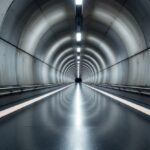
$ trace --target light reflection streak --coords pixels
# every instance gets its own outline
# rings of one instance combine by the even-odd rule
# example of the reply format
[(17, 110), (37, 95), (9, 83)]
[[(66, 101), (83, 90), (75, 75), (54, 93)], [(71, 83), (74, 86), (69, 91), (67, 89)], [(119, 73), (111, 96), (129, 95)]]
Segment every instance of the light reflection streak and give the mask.
[(114, 100), (124, 104), (140, 112), (145, 114), (146, 115), (150, 116), (150, 109), (137, 104), (129, 101), (128, 100), (114, 95), (99, 89), (93, 87), (86, 84), (85, 83), (86, 86), (92, 89), (101, 93), (102, 94), (107, 96), (108, 97), (112, 98)]
[(52, 91), (41, 96), (39, 96), (35, 98), (28, 100), (27, 101), (17, 105), (7, 108), (1, 111), (0, 112), (0, 119), (13, 113), (24, 108), (33, 104), (39, 101), (41, 101), (50, 96), (67, 88), (72, 85), (67, 85), (69, 86), (66, 86), (62, 88)]
[(78, 129), (80, 129), (83, 125), (83, 117), (82, 106), (81, 95), (79, 87), (79, 85), (77, 85), (76, 93), (75, 97), (76, 95), (74, 103), (74, 115), (75, 113), (74, 119), (73, 117), (74, 122), (73, 126)]
[(82, 97), (81, 88), (79, 84), (77, 84), (75, 93), (72, 105), (72, 110), (70, 122), (70, 126), (68, 131), (66, 135), (66, 137), (67, 137), (65, 142), (66, 142), (64, 146), (66, 150), (91, 150), (91, 144), (90, 140), (89, 131), (86, 125), (84, 119), (85, 121), (84, 105), (84, 103)]

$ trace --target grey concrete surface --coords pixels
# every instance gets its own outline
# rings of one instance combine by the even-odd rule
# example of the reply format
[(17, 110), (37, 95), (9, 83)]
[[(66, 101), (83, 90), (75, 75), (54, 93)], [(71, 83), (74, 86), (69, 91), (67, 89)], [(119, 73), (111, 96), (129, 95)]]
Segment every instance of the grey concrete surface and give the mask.
[[(54, 87), (59, 84), (61, 86), (75, 82), (77, 75), (77, 47), (81, 47), (81, 61), (80, 74), (83, 82), (89, 84), (101, 86), (101, 85), (116, 86), (137, 87), (144, 89), (150, 87), (150, 12), (150, 0), (83, 0), (83, 7), (82, 11), (83, 23), (82, 35), (82, 40), (80, 44), (76, 42), (76, 33), (75, 17), (76, 13), (75, 0), (0, 0), (0, 89), (12, 86), (26, 86), (37, 85), (42, 86), (50, 84)], [(66, 150), (96, 150), (148, 150), (150, 141), (149, 140), (149, 122), (135, 113), (124, 108), (113, 102), (106, 97), (91, 91), (84, 87), (73, 87), (68, 90), (46, 100), (24, 111), (9, 117), (0, 123), (0, 142), (0, 149), (14, 149), (18, 148), (22, 150), (34, 149), (36, 150), (45, 148), (58, 150), (62, 148)], [(72, 140), (78, 138), (79, 134), (72, 131), (74, 126), (69, 124), (76, 119), (77, 110), (81, 113), (82, 109), (77, 109), (73, 100), (78, 94), (82, 96), (85, 104), (83, 109), (86, 123), (81, 133), (80, 138), (84, 135), (85, 139), (81, 139), (81, 145)], [(15, 102), (19, 103), (20, 98), (26, 98), (26, 96), (35, 96), (32, 94), (42, 94), (42, 92), (29, 92), (28, 94), (22, 95), (12, 95), (4, 99), (0, 96), (0, 104), (10, 104)], [(120, 95), (128, 95), (131, 99), (136, 98), (134, 103), (140, 103), (146, 105), (149, 109), (149, 98), (143, 99), (135, 95), (131, 95), (128, 93), (119, 93), (115, 92)], [(74, 117), (70, 121), (70, 112)], [(69, 147), (64, 146), (70, 143)], [(87, 143), (92, 145), (88, 147)], [(72, 144), (76, 147), (73, 149)]]
[(49, 97), (41, 102), (33, 105), (10, 116), (0, 120), (0, 149), (5, 150), (42, 150), (40, 149), (49, 150), (78, 150), (76, 149), (85, 150), (118, 150), (122, 149), (127, 150), (149, 150), (150, 144), (150, 131), (149, 120), (140, 115), (124, 106), (114, 102), (113, 100), (94, 91), (83, 85), (74, 85), (69, 88), (52, 96)]
[[(0, 85), (35, 84), (62, 83), (74, 81), (75, 75), (74, 66), (68, 67), (75, 59), (65, 61), (69, 62), (68, 66), (63, 60), (74, 54), (75, 49), (74, 44), (74, 23), (75, 11), (74, 2), (69, 0), (65, 1), (59, 0), (57, 2), (44, 0), (41, 1), (37, 0), (5, 0), (7, 1), (1, 0), (0, 3), (0, 39)], [(136, 2), (132, 0), (95, 0), (91, 1), (87, 0), (83, 4), (84, 34), (82, 48), (82, 59), (86, 64), (86, 68), (83, 62), (82, 68), (82, 77), (84, 82), (91, 83), (108, 83), (113, 85), (117, 84), (121, 85), (142, 86), (150, 86), (149, 51), (149, 30), (150, 4), (149, 0), (136, 0)], [(93, 65), (91, 70), (90, 62)]]

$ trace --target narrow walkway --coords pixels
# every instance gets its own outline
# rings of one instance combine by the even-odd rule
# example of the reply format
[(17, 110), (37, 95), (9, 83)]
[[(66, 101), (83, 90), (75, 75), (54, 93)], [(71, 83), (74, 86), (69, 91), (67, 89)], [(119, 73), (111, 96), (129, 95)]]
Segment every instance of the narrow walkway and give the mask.
[(150, 124), (149, 120), (138, 114), (134, 111), (130, 110), (125, 106), (121, 105), (107, 97), (83, 85), (73, 85), (67, 89), (52, 96), (46, 99), (7, 117), (0, 119), (0, 150), (149, 150), (150, 146)]

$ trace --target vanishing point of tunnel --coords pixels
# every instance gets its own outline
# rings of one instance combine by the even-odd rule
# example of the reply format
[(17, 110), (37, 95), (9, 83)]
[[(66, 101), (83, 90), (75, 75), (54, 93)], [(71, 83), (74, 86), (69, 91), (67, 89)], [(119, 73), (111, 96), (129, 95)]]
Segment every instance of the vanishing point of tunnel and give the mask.
[(0, 150), (150, 150), (150, 0), (0, 0)]

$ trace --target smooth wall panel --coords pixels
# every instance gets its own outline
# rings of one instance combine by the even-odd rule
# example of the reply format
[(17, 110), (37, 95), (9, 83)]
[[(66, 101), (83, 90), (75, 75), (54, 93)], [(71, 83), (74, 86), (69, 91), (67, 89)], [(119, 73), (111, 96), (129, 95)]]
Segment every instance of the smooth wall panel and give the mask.
[(129, 61), (125, 61), (121, 62), (114, 66), (109, 69), (111, 70), (110, 77), (110, 84), (125, 85), (127, 85), (128, 73), (128, 64), (127, 66), (128, 62)]
[(145, 39), (148, 47), (150, 47), (150, 29), (149, 31), (150, 23), (149, 19), (150, 17), (150, 0), (128, 0), (125, 6), (131, 13), (134, 17), (138, 23), (141, 29), (144, 34)]
[(128, 57), (133, 55), (146, 48), (147, 47), (145, 42), (144, 35), (137, 21), (136, 20), (128, 10), (124, 8), (116, 19), (114, 23), (113, 23), (111, 28), (119, 35), (125, 46), (127, 51), (127, 55)]
[[(120, 80), (121, 74), (119, 74), (119, 65), (119, 64), (112, 67), (108, 70), (110, 70), (109, 73), (110, 71), (109, 76), (110, 79), (109, 84), (118, 84)], [(121, 70), (120, 69), (120, 71), (121, 71)]]
[(6, 13), (9, 7), (13, 1), (14, 0), (0, 0), (0, 29), (3, 22), (4, 16), (5, 18), (5, 13)]
[(9, 44), (1, 40), (0, 41), (0, 86), (11, 85), (15, 85), (17, 84), (16, 69), (16, 53), (17, 55), (16, 51), (16, 48), (15, 48)]
[(127, 62), (129, 63), (129, 67), (128, 74), (129, 74), (128, 79), (130, 79), (128, 83), (127, 84), (127, 85), (140, 86), (150, 86), (150, 81), (149, 83), (150, 75), (150, 66), (149, 68), (150, 60), (150, 51), (148, 50), (149, 51), (145, 51), (135, 56), (130, 58)]
[(51, 84), (52, 82), (50, 78), (49, 79), (49, 75), (51, 68), (47, 65), (43, 63), (42, 64), (42, 68), (40, 69), (38, 74), (40, 74), (42, 81), (43, 84)]
[(134, 77), (136, 81), (134, 84), (137, 86), (150, 86), (150, 81), (149, 83), (150, 76), (149, 78), (150, 74), (150, 64), (149, 66), (150, 62), (150, 50), (143, 52), (136, 56), (132, 58), (132, 62), (134, 62), (134, 64), (132, 65), (135, 69), (135, 66), (137, 66), (135, 74), (133, 74)]
[(33, 69), (34, 69), (34, 82), (37, 84), (48, 84), (50, 82), (49, 79), (49, 66), (41, 61), (40, 61), (36, 59), (33, 61), (35, 61), (35, 65)]
[(146, 61), (146, 59), (144, 55), (145, 53), (146, 52), (142, 53), (141, 54), (136, 56), (137, 57), (133, 57), (133, 60), (134, 58), (137, 64), (138, 64), (137, 73), (135, 76), (136, 77), (136, 81), (135, 85), (140, 86), (145, 86), (145, 79), (146, 75), (149, 75), (147, 71), (148, 68), (147, 67), (148, 63), (147, 65), (145, 59)]
[(120, 79), (121, 80), (117, 83), (120, 85), (128, 85), (128, 76), (129, 68), (129, 64), (128, 60), (124, 61), (123, 60), (120, 64), (119, 62), (119, 69), (120, 67), (119, 72), (119, 76), (121, 76)]
[(34, 58), (31, 56), (30, 55), (18, 50), (17, 53), (17, 78), (20, 85), (35, 84), (33, 76), (33, 69), (35, 64), (34, 63)]
[(27, 23), (27, 21), (34, 10), (38, 8), (37, 7), (33, 2), (33, 0), (14, 0), (14, 1), (11, 6), (10, 6), (8, 11), (6, 12), (1, 31), (1, 37), (8, 41), (17, 46), (20, 39), (20, 36), (24, 28), (24, 27)]
[(135, 85), (137, 81), (136, 82), (137, 79), (137, 74), (138, 76), (137, 72), (138, 74), (138, 69), (141, 69), (137, 67), (139, 67), (139, 65), (136, 59), (134, 58), (132, 59), (130, 59), (129, 62), (129, 66), (128, 79), (128, 85), (132, 86)]
[(98, 74), (98, 83), (96, 84), (100, 84), (102, 81), (102, 73), (100, 71)]
[(150, 86), (150, 49), (143, 54), (144, 55), (144, 59), (143, 59), (145, 63), (146, 66), (145, 71), (145, 72), (144, 76), (145, 74), (144, 79), (144, 85), (146, 86)]
[(35, 59), (34, 61), (35, 63), (33, 70), (34, 82), (36, 84), (43, 84), (43, 81), (42, 78), (43, 80), (42, 75), (43, 70), (42, 66), (43, 66), (42, 62), (40, 62), (40, 61)]
[(105, 70), (102, 72), (103, 76), (103, 81), (102, 82), (103, 84), (107, 84), (109, 80), (109, 69)]
[[(97, 73), (97, 77), (98, 77), (97, 83), (102, 84), (122, 85), (137, 86), (150, 86), (150, 50), (148, 50), (140, 53), (121, 62), (101, 72)], [(94, 75), (93, 77), (95, 77)]]

